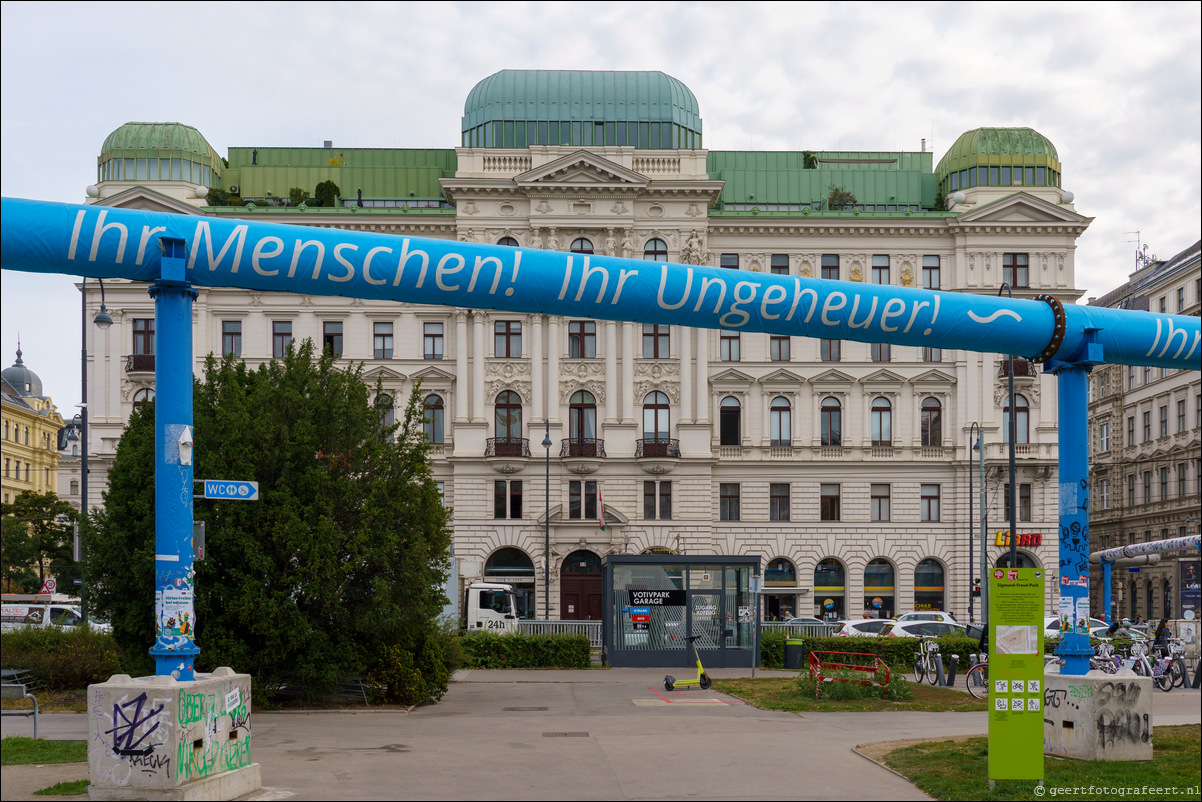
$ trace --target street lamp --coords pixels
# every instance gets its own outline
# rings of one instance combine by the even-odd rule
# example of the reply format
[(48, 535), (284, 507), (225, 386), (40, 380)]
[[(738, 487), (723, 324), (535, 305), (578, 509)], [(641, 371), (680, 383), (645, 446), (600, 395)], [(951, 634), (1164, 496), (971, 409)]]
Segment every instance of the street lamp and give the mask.
[[(85, 520), (88, 512), (88, 438), (87, 421), (88, 399), (87, 306), (86, 283), (86, 275), (81, 282), (81, 398), (79, 418), (80, 460), (80, 520)], [(101, 294), (101, 308), (92, 321), (97, 328), (103, 331), (112, 326), (113, 320), (107, 310), (104, 300), (103, 282), (98, 278)], [(86, 590), (87, 584), (85, 560), (81, 582), (81, 612), (83, 620), (87, 622)], [(77, 549), (82, 557), (81, 543), (76, 542)]]
[(549, 564), (551, 558), (549, 532), (549, 458), (552, 442), (549, 433), (549, 416), (545, 421), (545, 434), (542, 444), (545, 450), (545, 503), (544, 528), (545, 532), (544, 573), (544, 620), (549, 620)]
[[(973, 541), (975, 534), (974, 530), (975, 518), (973, 501), (974, 485), (973, 459), (972, 450), (979, 450), (980, 427), (978, 422), (973, 422), (970, 427), (969, 446), (969, 471), (970, 485), (969, 504), (970, 508), (969, 523), (969, 536), (968, 540), (969, 550), (968, 562), (969, 570), (969, 581), (968, 620), (971, 622), (975, 620), (974, 615)], [(973, 437), (974, 431), (977, 435), (978, 443), (974, 444)], [(984, 484), (984, 476), (982, 476), (982, 484)]]
[[(1014, 382), (1014, 356), (1011, 352), (1008, 356), (1009, 385), (1008, 390), (1008, 407), (1009, 473), (1008, 514), (1010, 530), (1010, 559), (1009, 564), (1011, 568), (1017, 568), (1017, 497), (1018, 489), (1016, 483), (1016, 416)], [(999, 297), (1003, 292), (1012, 299), (1012, 291), (1009, 283), (1003, 282), (998, 293)]]

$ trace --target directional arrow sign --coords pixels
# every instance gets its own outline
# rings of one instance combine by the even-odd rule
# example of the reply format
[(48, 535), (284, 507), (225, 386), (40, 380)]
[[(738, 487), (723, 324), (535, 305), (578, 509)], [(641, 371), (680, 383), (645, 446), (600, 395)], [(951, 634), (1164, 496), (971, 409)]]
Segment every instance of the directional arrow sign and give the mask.
[(251, 481), (225, 480), (203, 480), (204, 488), (203, 497), (207, 499), (254, 501), (259, 499), (259, 487), (257, 482)]

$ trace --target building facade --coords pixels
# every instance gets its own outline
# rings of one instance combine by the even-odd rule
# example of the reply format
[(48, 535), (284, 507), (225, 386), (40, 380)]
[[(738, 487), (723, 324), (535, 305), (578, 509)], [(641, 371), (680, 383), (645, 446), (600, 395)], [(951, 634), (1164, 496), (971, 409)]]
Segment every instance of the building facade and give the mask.
[[(196, 369), (208, 353), (235, 353), (251, 365), (277, 357), (292, 339), (310, 338), (364, 368), (386, 391), (376, 402), (387, 415), (420, 386), (436, 476), (451, 507), (459, 577), (508, 581), (518, 586), (526, 616), (586, 619), (600, 609), (600, 559), (605, 554), (653, 551), (760, 556), (765, 572), (765, 616), (873, 617), (929, 607), (967, 616), (979, 552), (969, 506), (982, 480), (988, 488), (991, 564), (1006, 554), (1006, 377), (1015, 372), (1020, 553), (1026, 563), (1049, 567), (1056, 562), (1056, 385), (1028, 361), (977, 353), (345, 299), (201, 287), (194, 308)], [(221, 158), (195, 129), (179, 124), (128, 123), (104, 142), (89, 203), (549, 249), (946, 291), (996, 294), (1003, 280), (1018, 298), (1046, 292), (1073, 303), (1075, 242), (1092, 220), (1075, 211), (1054, 145), (1030, 129), (978, 129), (962, 135), (936, 166), (931, 152), (758, 152), (705, 150), (699, 103), (687, 87), (664, 73), (503, 71), (481, 81), (466, 98), (460, 147), (438, 150), (246, 147)], [(101, 488), (126, 420), (154, 391), (153, 303), (140, 283), (105, 281), (112, 328), (89, 331), (91, 471)], [(983, 435), (987, 475), (978, 477), (968, 432), (977, 423)], [(550, 562), (550, 610), (542, 610), (544, 565)]]
[[(1089, 407), (1093, 502), (1090, 512), (1091, 539), (1094, 550), (1197, 534), (1202, 512), (1199, 478), (1202, 467), (1202, 378), (1198, 372), (1112, 365), (1096, 368), (1090, 378)], [(1163, 554), (1159, 565), (1112, 570), (1112, 615), (1153, 620), (1163, 617), (1180, 618), (1184, 607), (1198, 612), (1198, 553)], [(1089, 300), (1091, 305), (1197, 316), (1202, 310), (1202, 245), (1200, 241), (1168, 260), (1143, 260), (1126, 284), (1099, 298)], [(1096, 568), (1091, 586), (1095, 610), (1101, 610), (1102, 576)]]
[(41, 494), (57, 490), (58, 434), (64, 423), (52, 400), (44, 395), (41, 379), (23, 363), (22, 351), (18, 348), (15, 363), (3, 371), (0, 387), (3, 435), (1, 441), (4, 466), (2, 490), (4, 504), (12, 503), (23, 491)]

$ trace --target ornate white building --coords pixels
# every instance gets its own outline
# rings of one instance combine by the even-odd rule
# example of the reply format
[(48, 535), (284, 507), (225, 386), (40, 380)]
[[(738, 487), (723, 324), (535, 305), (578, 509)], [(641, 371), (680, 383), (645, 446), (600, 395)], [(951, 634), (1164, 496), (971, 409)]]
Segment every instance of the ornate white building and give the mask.
[[(977, 527), (969, 518), (970, 482), (981, 483), (968, 433), (978, 423), (985, 448), (991, 564), (1005, 551), (1006, 445), (1003, 441), (1007, 360), (995, 355), (743, 333), (222, 289), (200, 289), (195, 306), (195, 359), (232, 350), (252, 364), (273, 358), (290, 339), (313, 338), (383, 380), (382, 407), (398, 406), (419, 381), (427, 404), (435, 474), (454, 513), (454, 547), (461, 579), (485, 576), (518, 584), (527, 614), (543, 617), (543, 565), (550, 559), (550, 618), (599, 617), (601, 555), (664, 549), (688, 554), (759, 554), (765, 571), (765, 615), (884, 616), (927, 606), (967, 617), (971, 576), (977, 576)], [(1091, 222), (1074, 209), (1054, 146), (1031, 129), (977, 129), (961, 136), (936, 167), (928, 152), (737, 152), (704, 150), (699, 105), (688, 87), (663, 73), (504, 71), (481, 81), (466, 100), (461, 146), (450, 150), (231, 147), (223, 160), (195, 129), (179, 124), (128, 123), (105, 140), (89, 203), (584, 252), (962, 292), (996, 293), (1004, 280), (1018, 297), (1049, 293), (1073, 303), (1075, 241)], [(116, 325), (89, 332), (92, 481), (100, 486), (131, 410), (153, 392), (153, 307), (144, 285), (109, 280), (105, 298)], [(1055, 383), (1022, 359), (1015, 360), (1020, 554), (1032, 564), (1052, 566), (1057, 546)], [(293, 187), (322, 199), (326, 180), (338, 185), (332, 205), (318, 206)], [(550, 498), (544, 496), (547, 433), (550, 438)], [(99, 292), (89, 283), (89, 304), (99, 308)], [(550, 555), (543, 546), (549, 507)]]

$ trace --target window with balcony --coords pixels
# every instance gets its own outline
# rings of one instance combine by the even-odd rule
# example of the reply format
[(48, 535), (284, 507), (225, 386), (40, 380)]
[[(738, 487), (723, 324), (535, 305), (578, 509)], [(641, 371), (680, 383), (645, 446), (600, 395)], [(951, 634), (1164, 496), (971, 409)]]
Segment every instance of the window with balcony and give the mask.
[(569, 341), (569, 357), (574, 358), (596, 358), (596, 321), (572, 320), (568, 323)]
[(668, 396), (660, 391), (653, 391), (645, 396), (643, 404), (643, 424), (644, 456), (667, 456), (670, 437), (670, 410)]
[(520, 321), (507, 320), (494, 322), (494, 340), (495, 356), (499, 358), (520, 358), (522, 354), (522, 325)]
[(835, 254), (824, 254), (821, 258), (821, 278), (825, 280), (831, 280), (835, 281), (840, 280), (840, 265), (839, 256)]
[(936, 290), (940, 289), (940, 257), (936, 255), (927, 255), (923, 257), (922, 266), (922, 285), (924, 289), (932, 290)]
[(343, 323), (327, 321), (323, 323), (323, 352), (331, 354), (336, 358), (341, 357), (343, 352)]
[(839, 521), (841, 517), (840, 484), (820, 484), (820, 521)]
[(1002, 263), (1002, 280), (1013, 288), (1025, 288), (1029, 286), (1029, 259), (1027, 253), (1004, 253)]
[(577, 391), (570, 397), (569, 414), (569, 456), (597, 456), (596, 404), (595, 397), (587, 391)]
[(833, 397), (827, 397), (822, 401), (820, 413), (821, 423), (821, 446), (841, 446), (841, 404), (839, 400)]
[(791, 433), (791, 406), (789, 400), (781, 395), (773, 399), (770, 406), (770, 446), (792, 446)]
[(732, 396), (727, 396), (720, 401), (719, 414), (719, 427), (720, 445), (727, 446), (741, 446), (741, 406), (739, 400)]
[(870, 485), (870, 520), (874, 522), (890, 522), (890, 484), (874, 483)]
[(524, 456), (522, 437), (522, 407), (520, 395), (513, 391), (502, 391), (495, 399), (495, 455), (500, 456)]
[(779, 335), (770, 335), (770, 360), (788, 362), (791, 357), (791, 337)]
[(237, 358), (241, 358), (242, 338), (242, 321), (222, 321), (222, 352), (223, 356), (232, 356)]
[(942, 410), (941, 403), (937, 398), (929, 397), (923, 400), (921, 407), (921, 442), (924, 447), (939, 447), (943, 446), (942, 429)]
[(720, 521), (740, 521), (740, 485), (736, 483), (720, 483), (719, 505)]
[(935, 522), (940, 521), (941, 486), (937, 484), (924, 484), (920, 486), (921, 520), (925, 522)]
[(892, 415), (891, 403), (887, 398), (879, 397), (872, 402), (871, 409), (872, 446), (892, 446), (892, 441), (891, 421)]
[(444, 324), (440, 322), (425, 322), (423, 326), (423, 358), (429, 360), (441, 360), (444, 356)]
[(292, 340), (292, 321), (273, 321), (272, 326), (273, 350), (273, 358), (279, 359), (284, 357)]
[(669, 480), (649, 481), (643, 481), (644, 518), (648, 520), (672, 520), (672, 482)]
[(665, 359), (670, 358), (670, 350), (669, 325), (643, 324), (642, 329), (642, 352), (643, 358), (650, 358)]
[(373, 355), (375, 359), (393, 359), (393, 323), (387, 322), (375, 322), (373, 325)]
[(790, 520), (790, 485), (786, 483), (770, 483), (769, 508), (770, 520), (781, 522)]
[(134, 355), (153, 355), (155, 351), (154, 344), (155, 337), (154, 318), (144, 319), (133, 319), (133, 341), (132, 346)]

